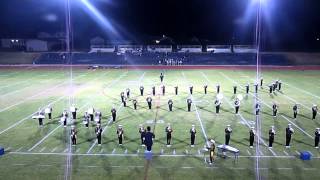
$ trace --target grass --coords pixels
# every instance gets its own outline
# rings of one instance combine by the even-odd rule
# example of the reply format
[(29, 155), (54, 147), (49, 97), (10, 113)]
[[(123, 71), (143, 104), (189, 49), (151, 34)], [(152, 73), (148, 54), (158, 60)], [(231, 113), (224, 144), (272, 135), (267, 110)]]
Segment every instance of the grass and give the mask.
[[(159, 77), (161, 70), (99, 70), (73, 69), (73, 90), (70, 85), (70, 69), (57, 69), (51, 70), (38, 68), (36, 69), (13, 69), (0, 71), (0, 143), (7, 151), (5, 155), (0, 157), (0, 179), (65, 179), (67, 154), (69, 145), (68, 128), (59, 127), (59, 116), (63, 109), (68, 109), (69, 103), (69, 95), (73, 93), (76, 105), (80, 109), (76, 125), (78, 132), (78, 145), (72, 149), (70, 176), (74, 179), (153, 179), (256, 179), (255, 157), (259, 155), (259, 174), (264, 179), (309, 179), (318, 177), (320, 173), (316, 170), (320, 164), (319, 151), (315, 149), (313, 137), (315, 128), (320, 127), (319, 116), (315, 121), (311, 120), (311, 105), (319, 103), (320, 71), (285, 71), (281, 70), (263, 71), (265, 85), (275, 79), (281, 79), (283, 83), (283, 91), (270, 95), (266, 87), (260, 90), (258, 95), (262, 102), (261, 125), (261, 138), (268, 144), (268, 131), (271, 125), (275, 126), (277, 133), (272, 152), (261, 142), (259, 154), (249, 147), (249, 129), (246, 123), (253, 126), (256, 118), (253, 112), (254, 102), (253, 94), (245, 95), (244, 89), (238, 88), (238, 93), (244, 95), (240, 110), (240, 116), (235, 116), (232, 104), (234, 99), (232, 85), (244, 86), (248, 82), (253, 85), (256, 72), (249, 70), (170, 70), (165, 71), (164, 83), (166, 87), (166, 96), (159, 95), (161, 83)], [(229, 123), (233, 129), (230, 145), (240, 150), (240, 157), (238, 161), (234, 161), (232, 155), (225, 159), (218, 157), (215, 164), (211, 166), (204, 162), (203, 154), (199, 154), (205, 143), (205, 135), (209, 138), (214, 138), (218, 144), (224, 144), (224, 129)], [(95, 126), (91, 124), (89, 130), (84, 127), (80, 116), (90, 105), (102, 111), (103, 118), (102, 125), (105, 129), (102, 140), (102, 146), (96, 146), (94, 130)], [(150, 125), (154, 130), (156, 137), (153, 149), (155, 155), (149, 166), (144, 158), (144, 150), (140, 145), (139, 124)], [(32, 114), (49, 103), (53, 103), (53, 114), (54, 120), (50, 121), (46, 119), (44, 127), (39, 129), (37, 121), (30, 118)], [(221, 113), (216, 116), (213, 101), (216, 95), (214, 85), (219, 82), (224, 96)], [(145, 94), (151, 94), (151, 88), (154, 84), (157, 88), (157, 94), (153, 99), (153, 106), (152, 110), (147, 109), (146, 96), (141, 97), (139, 91), (139, 85), (145, 86)], [(291, 149), (285, 149), (285, 129), (290, 122), (295, 130), (293, 137)], [(129, 107), (122, 107), (120, 101), (120, 92), (129, 87), (131, 91), (131, 98), (128, 103)], [(166, 146), (165, 128), (169, 122), (174, 130), (171, 148)], [(125, 133), (124, 147), (118, 146), (116, 128), (119, 124), (123, 125)], [(193, 149), (189, 146), (190, 140), (189, 130), (194, 123), (197, 130), (196, 145)], [(194, 87), (194, 93), (192, 97), (194, 102), (191, 112), (187, 112), (186, 99), (190, 97), (188, 88), (191, 83)], [(301, 103), (300, 114), (296, 120), (292, 120), (292, 106), (295, 101)], [(300, 160), (297, 153), (306, 150), (313, 154), (313, 158), (310, 162)], [(279, 106), (279, 114), (277, 118), (272, 118), (272, 112), (269, 107), (273, 102), (277, 102)], [(117, 122), (109, 123), (111, 107), (117, 108)], [(168, 112), (167, 101), (171, 98), (174, 103), (174, 112)], [(131, 101), (135, 97), (138, 101), (138, 109), (134, 110)], [(204, 95), (203, 88), (204, 83), (209, 85), (208, 94)], [(179, 96), (174, 96), (174, 88), (177, 84), (179, 88)]]

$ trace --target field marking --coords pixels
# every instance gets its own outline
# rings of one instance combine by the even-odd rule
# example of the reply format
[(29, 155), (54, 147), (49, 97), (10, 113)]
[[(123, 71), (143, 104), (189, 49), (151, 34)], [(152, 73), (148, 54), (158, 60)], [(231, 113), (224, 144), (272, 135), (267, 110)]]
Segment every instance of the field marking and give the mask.
[(61, 124), (55, 128), (49, 133), (45, 136), (33, 146), (27, 151), (32, 151), (34, 149), (44, 141), (52, 134), (59, 128), (63, 125)]
[(58, 147), (54, 147), (51, 151), (51, 153), (55, 152)]
[[(7, 128), (1, 131), (0, 130), (0, 135), (9, 130), (15, 127), (20, 124), (26, 120), (30, 119), (31, 117), (37, 113), (38, 112), (35, 112), (26, 117), (18, 121)], [(65, 95), (63, 96), (62, 96), (54, 101), (50, 103), (43, 107), (54, 105), (52, 104), (54, 104), (59, 101), (65, 97), (67, 96)]]
[(47, 147), (43, 147), (39, 152), (43, 152), (46, 148)]
[[(8, 92), (10, 93), (2, 94), (0, 97), (8, 96), (16, 93), (24, 90), (25, 89), (32, 87), (33, 87), (32, 83), (31, 85), (23, 87), (23, 88), (18, 89), (14, 91)], [(47, 82), (53, 80), (57, 79), (55, 78), (57, 77), (53, 78), (52, 78), (45, 80)], [(28, 81), (31, 79), (27, 79)]]
[[(289, 96), (288, 96), (284, 94), (279, 93), (281, 94), (280, 95), (284, 96), (286, 98), (291, 101), (295, 103), (299, 102), (297, 101)], [(301, 103), (298, 104), (302, 105), (302, 106), (307, 109), (311, 109), (311, 107), (309, 107)], [(247, 78), (248, 79), (250, 80), (251, 79), (252, 82), (255, 82), (256, 80), (251, 78)], [(268, 86), (264, 86), (267, 87), (268, 89)]]
[[(59, 125), (51, 131), (45, 136), (40, 140), (33, 146), (27, 151), (31, 151), (41, 144), (43, 142), (51, 135), (57, 130), (61, 127), (62, 127), (62, 124)], [(79, 110), (80, 111), (90, 103), (88, 101), (87, 103), (80, 107)]]
[[(79, 153), (80, 152), (80, 148), (77, 148), (76, 153)], [(103, 150), (103, 149), (102, 148), (102, 150)]]
[(296, 151), (297, 155), (300, 155), (300, 152), (296, 150), (295, 153)]
[[(202, 120), (198, 111), (198, 109), (195, 102), (194, 101), (193, 95), (191, 94), (189, 94), (191, 98), (193, 103), (192, 104), (195, 109), (195, 110), (197, 117), (198, 120), (200, 124), (202, 131), (203, 134), (206, 142), (205, 143), (209, 146), (208, 138), (202, 122)], [(182, 75), (187, 83), (190, 84), (185, 75), (183, 71), (182, 72), (181, 71)]]
[(248, 149), (247, 150), (248, 155), (252, 156), (250, 155), (252, 155)]
[(116, 150), (115, 148), (114, 148), (111, 154), (115, 154)]
[[(125, 76), (128, 74), (128, 71), (127, 71), (120, 76), (114, 81), (108, 85), (105, 89), (110, 88), (108, 87), (114, 86), (112, 85), (119, 81)], [(113, 122), (112, 117), (110, 117), (108, 122), (106, 126), (103, 129), (101, 135), (102, 136), (112, 122)], [(98, 141), (96, 138), (94, 142), (88, 150), (87, 153), (90, 153), (97, 143)], [(123, 104), (121, 103), (117, 108), (117, 112), (119, 113), (122, 109), (123, 108)], [(139, 81), (141, 83), (143, 77), (145, 76), (146, 72), (145, 72), (140, 76)]]
[[(19, 155), (51, 155), (66, 156), (70, 155), (75, 156), (111, 156), (118, 157), (116, 156), (123, 157), (144, 157), (144, 154), (140, 154), (132, 153), (125, 154), (121, 153), (122, 154), (110, 153), (105, 153), (101, 154), (99, 153), (95, 154), (89, 153), (90, 154), (84, 153), (72, 153), (72, 154), (64, 152), (65, 153), (61, 153), (37, 152), (21, 152), (11, 151), (13, 152), (8, 152), (8, 154)], [(271, 156), (267, 155), (261, 156), (253, 155), (255, 156), (247, 156), (243, 155), (245, 156), (239, 156), (239, 158), (271, 158), (280, 159), (285, 158), (283, 159), (299, 158), (296, 156), (291, 155), (289, 156)], [(203, 155), (196, 155), (188, 154), (190, 155), (182, 154), (175, 154), (177, 155), (169, 154), (153, 154), (153, 156), (160, 157), (197, 157), (202, 159), (203, 157)], [(320, 157), (311, 157), (311, 159), (320, 159)], [(67, 149), (64, 151), (68, 151), (68, 149)]]
[[(312, 139), (314, 138), (300, 127), (294, 123), (286, 117), (282, 115), (279, 115), (285, 119), (297, 128), (306, 135)], [(223, 73), (221, 72), (219, 72), (220, 74), (230, 81), (238, 85), (239, 85), (240, 88), (244, 89), (239, 83), (233, 80), (229, 77)], [(255, 94), (249, 93), (251, 96), (256, 97), (259, 101), (260, 102), (267, 106), (268, 108), (272, 109), (272, 107), (263, 101), (261, 101), (263, 100), (259, 98), (254, 95)]]
[[(247, 120), (243, 117), (241, 113), (238, 113), (240, 118), (241, 118), (241, 119), (247, 126), (249, 128), (251, 127)], [(205, 73), (201, 72), (203, 77), (206, 79), (207, 83), (212, 84), (213, 86), (213, 84)], [(269, 146), (267, 144), (260, 136), (256, 135), (263, 144), (267, 147)], [(277, 156), (277, 155), (272, 149), (268, 148), (271, 153), (275, 156)], [(229, 104), (231, 108), (233, 108), (232, 104), (227, 100), (224, 100)]]
[[(70, 81), (65, 81), (63, 82), (58, 84), (53, 87), (44, 89), (45, 90), (41, 90), (41, 92), (35, 94), (16, 103), (6, 107), (7, 108), (0, 109), (0, 113), (10, 109), (21, 104), (25, 102), (27, 102), (31, 99), (37, 97), (41, 95), (49, 92), (69, 82)], [(87, 74), (82, 74), (84, 75), (81, 75), (75, 78), (76, 79), (77, 79), (84, 76), (85, 75)]]
[(320, 97), (312, 93), (307, 91), (294, 86), (287, 83), (283, 82), (283, 84), (287, 85), (296, 89), (300, 91), (306, 93), (304, 94), (308, 94), (318, 99), (320, 99)]
[(23, 147), (20, 147), (20, 148), (15, 151), (19, 152)]
[(283, 151), (285, 155), (289, 156), (289, 155), (285, 150)]

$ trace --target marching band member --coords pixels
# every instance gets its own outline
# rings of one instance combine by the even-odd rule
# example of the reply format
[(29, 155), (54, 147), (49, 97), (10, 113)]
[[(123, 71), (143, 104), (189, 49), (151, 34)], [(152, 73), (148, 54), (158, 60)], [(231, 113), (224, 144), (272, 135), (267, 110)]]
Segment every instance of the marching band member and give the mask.
[(273, 116), (276, 117), (277, 116), (278, 106), (276, 103), (273, 103), (272, 108), (273, 112)]
[(248, 82), (245, 86), (246, 90), (246, 94), (250, 93), (249, 92), (249, 84)]
[(204, 93), (207, 94), (207, 90), (208, 86), (207, 84), (205, 85), (204, 86)]
[(121, 103), (122, 101), (123, 103), (125, 96), (124, 92), (121, 92), (120, 94), (121, 98)]
[(235, 109), (235, 114), (238, 114), (239, 109), (240, 105), (240, 101), (237, 97), (234, 103)]
[(258, 116), (260, 112), (261, 105), (260, 105), (258, 101), (255, 106), (256, 114)]
[(40, 125), (42, 128), (43, 124), (43, 120), (45, 116), (43, 115), (45, 115), (44, 111), (40, 108), (39, 109), (37, 115), (39, 123), (39, 127)]
[(318, 149), (319, 147), (320, 133), (320, 128), (316, 128), (315, 135), (315, 148)]
[(272, 84), (272, 91), (275, 92), (276, 88), (276, 83), (274, 81)]
[(172, 111), (173, 103), (174, 102), (170, 99), (169, 98), (168, 103), (169, 111)]
[(196, 134), (195, 124), (194, 126), (193, 124), (190, 130), (190, 132), (191, 138), (190, 136), (191, 142), (191, 147), (195, 147), (194, 146)]
[(152, 95), (155, 96), (155, 86), (152, 86)]
[(296, 119), (298, 112), (298, 105), (295, 103), (293, 107), (293, 111), (294, 119)]
[[(254, 84), (255, 88), (255, 93), (258, 93), (258, 83), (256, 83)], [(261, 88), (263, 88), (262, 85)]]
[(149, 95), (149, 97), (147, 97), (146, 102), (147, 100), (148, 108), (151, 109), (152, 105), (152, 99)]
[(286, 148), (290, 148), (290, 145), (291, 137), (294, 132), (294, 130), (291, 126), (291, 124), (288, 124), (288, 127), (286, 129)]
[(137, 100), (135, 99), (132, 101), (133, 103), (135, 111), (137, 108)]
[(235, 85), (234, 84), (233, 89), (234, 94), (238, 93), (237, 92), (237, 86)]
[(192, 101), (189, 97), (187, 100), (188, 112), (192, 111), (191, 110), (191, 107)]
[(145, 141), (144, 141), (147, 148), (147, 151), (151, 151), (152, 149), (153, 142), (155, 138), (154, 132), (153, 134), (151, 131), (151, 127), (149, 126), (147, 126), (147, 131), (145, 135)]
[(130, 89), (128, 88), (127, 87), (126, 92), (127, 98), (130, 98)]
[(64, 110), (62, 114), (61, 123), (63, 123), (63, 126), (66, 127), (67, 125), (68, 114), (67, 110)]
[(269, 131), (269, 148), (272, 148), (274, 140), (274, 135), (275, 137), (276, 133), (274, 129), (274, 126), (271, 126), (271, 129)]
[(230, 125), (227, 125), (226, 129), (225, 127), (225, 145), (229, 145), (230, 138), (231, 132), (232, 134), (232, 130), (230, 126)]
[(163, 82), (164, 76), (162, 72), (160, 75), (160, 81)]
[(215, 142), (212, 138), (211, 141), (210, 139), (208, 145), (210, 146), (206, 148), (209, 150), (210, 163), (209, 161), (210, 166), (214, 161), (215, 151)]
[(313, 121), (316, 117), (318, 108), (317, 109), (317, 105), (314, 104), (312, 107), (312, 119)]
[(122, 144), (124, 136), (124, 131), (122, 125), (119, 125), (117, 131), (118, 139), (120, 147), (121, 145), (122, 147)]
[(254, 139), (255, 135), (255, 131), (253, 126), (252, 126), (249, 132), (249, 138), (250, 144), (250, 148), (253, 148)]
[(96, 129), (95, 127), (95, 131), (97, 139), (98, 146), (101, 146), (101, 136), (103, 131), (100, 123), (98, 123)]
[(75, 106), (75, 104), (72, 104), (70, 108), (70, 112), (72, 113), (72, 117), (75, 121), (76, 118), (76, 116), (77, 108)]
[(216, 93), (219, 94), (220, 92), (220, 84), (217, 84), (216, 87)]
[(52, 120), (52, 107), (49, 106), (45, 108), (45, 114), (48, 114), (48, 119), (51, 120)]
[(173, 87), (175, 88), (175, 95), (178, 95), (178, 86)]
[(97, 124), (101, 124), (102, 113), (98, 110), (97, 110), (95, 114), (95, 121)]
[(169, 123), (168, 124), (165, 130), (167, 135), (167, 147), (170, 147), (171, 146), (171, 142), (172, 134), (173, 131)]
[(145, 139), (146, 131), (142, 124), (139, 125), (139, 130), (141, 142), (141, 146), (145, 146)]
[(216, 114), (220, 114), (219, 113), (221, 102), (219, 99), (216, 99), (214, 103), (216, 107)]
[(113, 123), (116, 119), (116, 109), (114, 107), (111, 109), (112, 117)]
[(90, 117), (90, 121), (94, 121), (94, 117), (95, 109), (93, 107), (89, 107), (87, 113), (88, 111), (88, 113)]
[(83, 119), (83, 123), (87, 129), (89, 126), (90, 116), (87, 111), (84, 113)]
[(193, 93), (193, 86), (190, 86), (189, 89), (190, 94), (192, 95)]
[(144, 88), (143, 86), (140, 86), (140, 95), (143, 96)]
[(269, 87), (269, 90), (270, 95), (273, 91), (273, 85), (271, 84), (267, 86)]
[(278, 86), (278, 91), (281, 91), (282, 85), (281, 79), (280, 81), (279, 79)]
[(162, 94), (164, 97), (165, 93), (165, 85), (163, 85), (162, 88)]
[(261, 76), (260, 81), (260, 86), (262, 90), (263, 88), (263, 78)]
[(125, 97), (124, 96), (123, 103), (123, 107), (126, 107), (127, 102), (127, 98)]
[(71, 129), (71, 133), (70, 134), (72, 135), (70, 135), (72, 143), (72, 146), (75, 146), (77, 143), (77, 134), (76, 136), (77, 132), (78, 131), (76, 131), (74, 126), (72, 126)]

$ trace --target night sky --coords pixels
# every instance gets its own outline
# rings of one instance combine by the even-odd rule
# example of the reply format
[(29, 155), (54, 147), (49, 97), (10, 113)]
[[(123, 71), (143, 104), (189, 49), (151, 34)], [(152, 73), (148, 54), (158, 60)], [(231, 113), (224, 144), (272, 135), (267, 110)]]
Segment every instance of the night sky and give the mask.
[[(171, 38), (178, 44), (196, 44), (200, 42), (212, 44), (229, 44), (233, 42), (237, 44), (253, 44), (256, 18), (255, 6), (249, 8), (252, 0), (87, 0), (100, 11), (116, 30), (117, 34), (112, 33), (108, 28), (100, 25), (92, 16), (81, 0), (71, 0), (72, 29), (75, 48), (84, 48), (89, 46), (89, 39), (96, 36), (101, 36), (107, 39), (113, 39), (132, 40), (138, 43), (147, 42), (160, 36), (165, 35)], [(263, 22), (262, 44), (265, 50), (284, 50), (315, 51), (320, 50), (320, 41), (316, 39), (320, 37), (320, 0), (264, 0), (268, 2), (263, 7)], [(47, 32), (52, 33), (65, 31), (65, 0), (0, 0), (0, 38), (36, 38), (39, 32)]]

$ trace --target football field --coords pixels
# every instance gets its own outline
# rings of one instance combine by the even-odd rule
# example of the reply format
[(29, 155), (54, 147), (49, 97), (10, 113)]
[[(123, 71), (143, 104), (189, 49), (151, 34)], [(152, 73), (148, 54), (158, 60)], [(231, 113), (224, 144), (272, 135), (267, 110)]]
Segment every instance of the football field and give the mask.
[[(256, 116), (254, 111), (255, 101), (254, 85), (256, 74), (255, 70), (237, 68), (233, 69), (181, 70), (142, 69), (138, 70), (116, 69), (102, 69), (94, 70), (73, 68), (72, 75), (69, 68), (36, 68), (22, 68), (0, 69), (0, 146), (4, 147), (6, 152), (0, 159), (0, 179), (40, 179), (63, 179), (67, 177), (74, 179), (179, 179), (256, 179), (257, 174), (264, 179), (315, 179), (319, 177), (320, 155), (319, 150), (314, 148), (314, 138), (315, 128), (320, 127), (320, 115), (315, 120), (311, 119), (311, 108), (313, 104), (320, 104), (320, 70), (263, 70), (264, 86), (259, 89), (258, 98), (261, 105), (261, 113), (259, 117), (261, 124), (261, 133), (259, 149), (255, 145), (253, 149), (249, 148), (249, 131), (251, 126), (255, 126)], [(202, 151), (207, 139), (214, 138), (217, 145), (224, 144), (225, 138), (224, 130), (228, 124), (233, 129), (230, 145), (240, 150), (239, 157), (236, 161), (231, 153), (225, 158), (217, 156), (213, 165), (208, 164), (208, 154)], [(75, 104), (79, 110), (76, 125), (78, 139), (75, 147), (70, 147), (69, 133), (70, 127), (64, 128), (59, 121), (62, 111), (69, 108), (72, 94)], [(94, 129), (96, 124), (90, 122), (90, 128), (84, 128), (82, 115), (90, 106), (102, 112), (102, 146), (97, 145)], [(153, 147), (153, 159), (149, 162), (144, 159), (144, 148), (140, 144), (140, 136), (138, 129), (140, 124), (151, 127), (156, 136)], [(49, 105), (53, 107), (53, 120), (44, 119), (44, 127), (38, 127), (38, 120), (31, 118), (40, 109)], [(223, 96), (220, 114), (215, 113), (216, 84), (220, 83)], [(238, 86), (238, 93), (243, 96), (238, 116), (234, 112), (234, 101), (236, 97), (233, 93), (233, 85)], [(290, 149), (285, 148), (285, 129), (290, 123), (295, 131), (292, 137)], [(279, 78), (282, 82), (282, 90), (269, 94), (267, 85)], [(273, 149), (268, 148), (268, 132), (271, 126), (275, 126), (276, 134)], [(169, 122), (173, 130), (172, 146), (167, 148), (165, 128)], [(128, 88), (132, 91), (126, 107), (121, 106), (120, 93)], [(124, 145), (119, 147), (116, 131), (119, 124), (124, 127)], [(190, 128), (194, 124), (197, 131), (195, 147), (190, 147)], [(301, 151), (309, 151), (312, 155), (311, 161), (304, 161), (298, 158)], [(299, 104), (298, 118), (294, 120), (292, 108), (295, 102)], [(272, 105), (275, 101), (279, 106), (277, 118), (272, 116)], [(117, 121), (111, 122), (111, 107), (117, 108)], [(193, 99), (191, 112), (187, 111), (187, 98)], [(152, 97), (152, 109), (149, 110), (146, 101), (147, 96)], [(167, 101), (173, 99), (173, 111), (169, 113)], [(138, 108), (134, 111), (132, 99), (138, 100)], [(250, 82), (250, 94), (245, 94), (245, 86)], [(144, 85), (144, 96), (140, 96), (139, 86)], [(163, 84), (160, 81), (159, 75), (162, 71), (165, 75)], [(166, 86), (166, 94), (162, 95), (161, 85)], [(204, 84), (208, 84), (208, 93), (204, 94)], [(156, 95), (152, 96), (152, 85), (156, 87)], [(174, 86), (179, 86), (178, 96), (174, 92)], [(193, 88), (193, 96), (189, 92), (189, 88), (192, 84)]]

